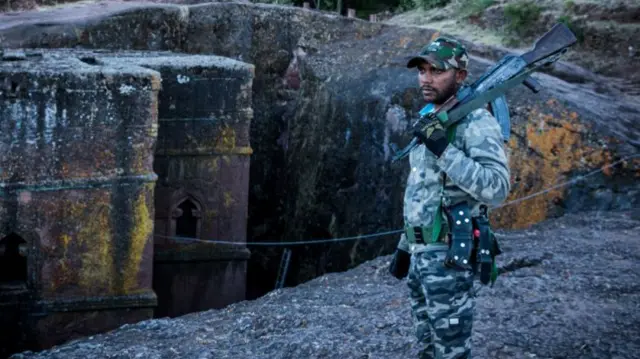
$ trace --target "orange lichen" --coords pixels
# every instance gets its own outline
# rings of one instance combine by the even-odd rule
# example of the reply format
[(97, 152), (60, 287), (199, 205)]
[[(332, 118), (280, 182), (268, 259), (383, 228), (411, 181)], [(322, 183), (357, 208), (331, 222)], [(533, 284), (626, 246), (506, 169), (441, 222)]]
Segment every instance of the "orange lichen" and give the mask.
[(398, 43), (399, 47), (403, 48), (406, 47), (407, 44), (412, 41), (412, 38), (410, 37), (401, 37)]
[(61, 225), (62, 233), (58, 236), (56, 241), (41, 249), (48, 254), (50, 258), (57, 258), (52, 263), (52, 276), (48, 290), (55, 291), (78, 285), (84, 293), (93, 294), (110, 292), (112, 288), (114, 268), (112, 250), (112, 234), (110, 220), (110, 193), (106, 190), (94, 190), (80, 197), (74, 196), (66, 196), (53, 203), (57, 209), (49, 209), (48, 212), (55, 213), (57, 218), (55, 222)]
[[(94, 159), (94, 169), (107, 168), (115, 168), (115, 156), (114, 152), (110, 149), (106, 149), (101, 151), (96, 151)], [(104, 175), (109, 175), (105, 173)]]
[(78, 286), (82, 293), (88, 295), (125, 294), (138, 291), (138, 278), (144, 258), (144, 250), (149, 242), (153, 229), (153, 220), (150, 209), (154, 183), (147, 183), (134, 199), (131, 209), (132, 227), (128, 237), (124, 237), (128, 242), (128, 249), (125, 254), (126, 259), (120, 268), (116, 261), (118, 257), (114, 255), (115, 239), (111, 219), (113, 209), (111, 205), (111, 192), (107, 190), (92, 191), (80, 198), (63, 198), (56, 203), (59, 207), (58, 218), (66, 230), (58, 238), (51, 248), (44, 249), (59, 258), (53, 263), (55, 276), (50, 283), (50, 291), (63, 290), (68, 286)]
[(611, 154), (600, 146), (590, 145), (586, 139), (587, 129), (580, 123), (578, 114), (564, 110), (558, 102), (552, 99), (547, 102), (543, 113), (538, 107), (528, 112), (528, 120), (524, 128), (515, 128), (514, 133), (524, 133), (523, 138), (512, 137), (507, 146), (511, 155), (510, 159), (512, 183), (512, 190), (506, 202), (529, 196), (544, 191), (544, 193), (520, 202), (495, 210), (492, 214), (492, 220), (497, 227), (508, 228), (523, 228), (546, 219), (553, 204), (563, 200), (565, 188), (561, 187), (552, 189), (551, 187), (570, 180), (566, 175), (575, 170), (591, 170), (611, 163)]
[(147, 145), (142, 144), (136, 145), (132, 148), (133, 152), (132, 157), (132, 161), (130, 166), (133, 173), (138, 174), (144, 174), (149, 172), (151, 166), (149, 164), (149, 153), (150, 151)]

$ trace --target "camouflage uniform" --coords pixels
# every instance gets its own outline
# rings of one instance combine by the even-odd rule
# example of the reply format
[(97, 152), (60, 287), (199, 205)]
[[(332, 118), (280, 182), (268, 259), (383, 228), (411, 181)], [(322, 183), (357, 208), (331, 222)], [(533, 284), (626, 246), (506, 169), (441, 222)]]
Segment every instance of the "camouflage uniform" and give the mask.
[[(501, 129), (496, 119), (485, 109), (478, 109), (469, 114), (457, 124), (454, 140), (446, 148), (439, 158), (432, 153), (423, 145), (417, 147), (409, 154), (410, 168), (404, 199), (404, 221), (406, 227), (432, 226), (442, 200), (445, 207), (467, 200), (473, 216), (478, 216), (480, 204), (494, 205), (504, 201), (510, 189), (508, 161), (503, 145)], [(443, 230), (439, 238), (442, 242), (423, 244), (410, 244), (405, 234), (401, 236), (398, 248), (411, 253), (411, 261), (408, 274), (408, 282), (413, 320), (418, 340), (426, 345), (422, 355), (426, 358), (448, 359), (453, 358), (470, 358), (472, 324), (475, 305), (473, 286), (473, 272), (445, 267), (443, 263), (448, 247), (446, 243), (447, 224), (445, 216)], [(438, 60), (444, 67), (466, 67), (466, 51), (454, 40), (441, 41), (437, 39), (420, 55), (436, 66)]]

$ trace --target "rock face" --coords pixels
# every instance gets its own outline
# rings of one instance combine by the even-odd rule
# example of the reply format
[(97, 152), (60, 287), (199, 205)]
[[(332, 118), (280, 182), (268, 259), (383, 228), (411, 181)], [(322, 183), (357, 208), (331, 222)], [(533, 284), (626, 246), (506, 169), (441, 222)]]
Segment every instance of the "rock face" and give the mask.
[[(399, 54), (417, 50), (417, 45), (429, 40), (428, 32), (388, 27), (382, 29), (376, 36), (357, 41), (349, 40), (333, 42), (308, 50), (304, 58), (297, 57), (302, 87), (293, 119), (288, 122), (287, 143), (288, 193), (290, 206), (285, 232), (296, 238), (313, 238), (324, 231), (325, 236), (341, 237), (401, 227), (401, 201), (407, 170), (406, 163), (396, 165), (390, 164), (391, 144), (401, 146), (408, 141), (404, 133), (407, 124), (419, 107), (416, 72), (408, 71)], [(640, 127), (635, 120), (640, 112), (640, 106), (621, 94), (614, 103), (596, 91), (590, 84), (576, 85), (546, 74), (535, 75), (546, 90), (534, 95), (522, 87), (511, 90), (508, 95), (512, 113), (512, 137), (507, 145), (511, 158), (512, 192), (507, 202), (527, 197), (580, 175), (591, 174), (592, 178), (568, 189), (560, 188), (522, 202), (507, 204), (493, 212), (493, 223), (502, 228), (522, 228), (551, 216), (582, 209), (634, 208), (640, 201), (638, 186), (638, 141), (628, 134), (640, 134)], [(335, 246), (327, 263), (316, 262), (318, 267), (336, 271), (344, 263), (355, 263), (361, 258), (372, 258), (391, 249), (395, 242), (381, 240), (351, 242)], [(486, 70), (489, 62), (475, 56), (471, 62), (471, 80), (475, 79)], [(312, 257), (313, 248), (306, 254), (299, 250), (298, 258)], [(607, 166), (622, 158), (627, 160), (612, 168)], [(590, 173), (603, 167), (605, 172)]]
[[(253, 88), (254, 114), (251, 131), (253, 152), (251, 165), (248, 237), (250, 241), (294, 241), (358, 235), (400, 228), (403, 185), (408, 167), (389, 163), (391, 144), (403, 145), (410, 139), (403, 131), (420, 106), (415, 74), (405, 68), (404, 56), (414, 53), (435, 34), (431, 30), (390, 26), (289, 7), (232, 3), (207, 4), (190, 6), (129, 4), (107, 6), (104, 11), (80, 16), (71, 12), (57, 12), (58, 22), (43, 24), (36, 14), (8, 19), (0, 27), (5, 46), (94, 47), (167, 50), (227, 56), (254, 64), (256, 72)], [(639, 101), (619, 90), (614, 81), (563, 64), (548, 72), (552, 75), (537, 75), (546, 90), (536, 96), (519, 87), (508, 94), (513, 117), (512, 137), (508, 145), (511, 157), (513, 190), (509, 200), (533, 197), (525, 201), (493, 211), (494, 224), (504, 228), (521, 228), (567, 211), (586, 209), (629, 209), (640, 203), (636, 180), (640, 176), (638, 155), (640, 125), (635, 120), (640, 113)], [(375, 239), (292, 247), (293, 255), (286, 283), (296, 284), (330, 271), (342, 270), (392, 250), (398, 236), (388, 236)], [(259, 295), (273, 288), (283, 247), (253, 247), (248, 286), (255, 290), (248, 297)], [(476, 78), (502, 51), (468, 44), (472, 53), (489, 59), (473, 58), (471, 78)], [(551, 187), (586, 174), (589, 179), (567, 187)], [(542, 190), (545, 195), (532, 197)]]
[[(473, 357), (479, 359), (550, 358), (614, 358), (627, 359), (636, 358), (640, 349), (638, 304), (640, 300), (640, 243), (635, 235), (640, 228), (638, 213), (590, 212), (547, 221), (525, 230), (499, 231), (504, 253), (498, 258), (502, 273), (494, 287), (478, 287), (473, 334)], [(389, 256), (382, 256), (343, 273), (328, 274), (296, 287), (278, 290), (256, 300), (237, 303), (223, 309), (191, 314), (175, 319), (156, 319), (122, 327), (115, 331), (72, 342), (44, 352), (16, 354), (11, 359), (82, 359), (90, 357), (151, 358), (415, 358), (420, 347), (414, 341), (405, 281), (399, 281), (387, 274)]]

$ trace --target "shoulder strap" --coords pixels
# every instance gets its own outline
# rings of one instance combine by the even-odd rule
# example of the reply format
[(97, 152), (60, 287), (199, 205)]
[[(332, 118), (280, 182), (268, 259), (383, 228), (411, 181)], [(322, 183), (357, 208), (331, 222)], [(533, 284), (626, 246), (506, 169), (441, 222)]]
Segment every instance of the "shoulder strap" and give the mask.
[[(432, 234), (432, 242), (437, 242), (439, 238), (441, 230), (442, 224), (443, 209), (442, 206), (442, 198), (441, 202), (435, 217), (434, 220)], [(449, 144), (453, 143), (455, 136), (457, 123), (447, 128), (447, 137)], [(446, 172), (443, 177), (443, 193), (444, 191), (444, 185), (446, 182)]]
[(451, 126), (447, 128), (447, 138), (449, 143), (453, 143), (455, 136), (456, 131), (457, 123), (456, 123)]

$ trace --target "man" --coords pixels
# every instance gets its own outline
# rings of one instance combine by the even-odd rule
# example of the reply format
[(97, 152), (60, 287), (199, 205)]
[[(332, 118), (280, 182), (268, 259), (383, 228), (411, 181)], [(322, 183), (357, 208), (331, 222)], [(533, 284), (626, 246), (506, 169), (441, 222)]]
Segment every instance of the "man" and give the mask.
[[(451, 229), (446, 211), (455, 205), (466, 202), (472, 218), (479, 216), (486, 206), (498, 204), (505, 200), (510, 189), (510, 174), (499, 123), (486, 109), (476, 109), (455, 125), (455, 131), (448, 139), (447, 132), (439, 123), (423, 133), (418, 133), (422, 144), (412, 150), (409, 156), (410, 168), (404, 199), (404, 213), (405, 231), (401, 237), (389, 271), (400, 280), (408, 275), (411, 307), (416, 336), (425, 345), (420, 358), (447, 359), (471, 358), (471, 338), (473, 315), (475, 305), (473, 289), (474, 274), (472, 270), (462, 268), (445, 263), (451, 242)], [(418, 68), (419, 83), (425, 102), (434, 104), (437, 109), (460, 88), (467, 75), (468, 56), (465, 48), (455, 39), (439, 37), (408, 61), (407, 68)]]

